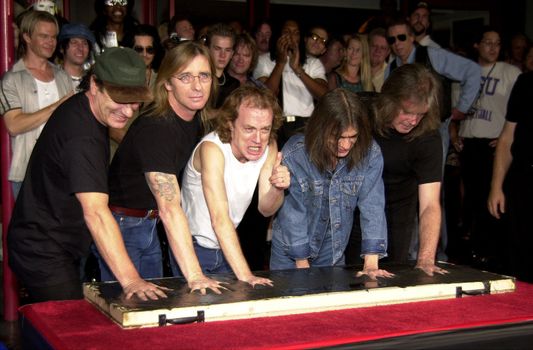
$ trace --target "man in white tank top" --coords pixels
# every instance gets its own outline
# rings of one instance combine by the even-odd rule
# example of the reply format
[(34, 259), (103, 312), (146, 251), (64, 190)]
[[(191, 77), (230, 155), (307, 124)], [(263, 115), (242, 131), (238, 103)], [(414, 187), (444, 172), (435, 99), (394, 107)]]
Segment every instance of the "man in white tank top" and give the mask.
[(17, 61), (10, 71), (5, 74), (1, 82), (0, 101), (0, 114), (3, 114), (5, 125), (11, 137), (12, 151), (12, 158), (8, 178), (11, 182), (15, 199), (17, 195), (24, 177), (31, 153), (44, 125), (58, 106), (73, 94), (73, 86), (67, 74), (48, 60), (53, 55), (56, 48), (58, 29), (58, 24), (54, 16), (47, 12), (41, 11), (32, 11), (24, 16), (20, 26), (20, 41), (21, 59)]
[(281, 110), (275, 98), (271, 92), (250, 86), (243, 86), (236, 90), (229, 96), (217, 115), (215, 130), (204, 137), (194, 151), (184, 171), (182, 189), (182, 206), (188, 219), (197, 255), (204, 273), (225, 273), (233, 271), (238, 279), (253, 285), (273, 285), (271, 280), (253, 275), (243, 255), (235, 228), (240, 222), (251, 201), (256, 185), (259, 184), (259, 201), (258, 210), (265, 216), (272, 216), (283, 203), (284, 191), (290, 184), (290, 175), (287, 168), (281, 164), (281, 153), (277, 151), (277, 145), (275, 139), (276, 132), (281, 124)]

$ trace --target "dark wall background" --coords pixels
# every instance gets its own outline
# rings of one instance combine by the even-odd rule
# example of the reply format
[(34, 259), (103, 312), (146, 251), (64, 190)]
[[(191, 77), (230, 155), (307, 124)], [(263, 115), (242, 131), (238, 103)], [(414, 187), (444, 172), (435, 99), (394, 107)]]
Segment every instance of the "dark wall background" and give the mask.
[[(303, 25), (321, 24), (334, 31), (341, 32), (353, 32), (370, 16), (377, 14), (377, 10), (346, 8), (333, 8), (325, 6), (314, 6), (269, 4), (269, 0), (253, 0), (256, 10), (253, 14), (256, 20), (266, 15), (277, 25), (285, 19), (290, 18), (298, 19)], [(486, 12), (489, 24), (500, 27), (506, 38), (518, 31), (525, 32), (527, 28), (533, 28), (533, 1), (521, 0), (425, 0), (433, 6), (434, 22), (442, 12), (452, 16), (455, 12), (468, 13)], [(175, 6), (176, 12), (186, 12), (193, 15), (195, 25), (199, 27), (205, 24), (221, 21), (239, 20), (246, 28), (250, 21), (247, 1), (184, 0), (175, 0)], [(437, 31), (433, 34), (437, 41), (445, 46), (449, 43), (452, 36), (461, 46), (468, 39), (476, 26), (482, 25), (479, 19), (470, 18)], [(94, 0), (84, 1), (71, 0), (71, 20), (89, 24), (95, 16), (93, 8)], [(158, 22), (168, 17), (168, 1), (160, 0), (157, 4)], [(401, 12), (407, 14), (413, 4), (420, 0), (399, 0), (399, 7)], [(135, 11), (139, 19), (142, 8), (140, 4), (142, 0), (135, 0)], [(328, 1), (324, 0), (323, 4), (327, 5)], [(376, 8), (380, 1), (376, 0)], [(533, 38), (533, 33), (529, 35)]]

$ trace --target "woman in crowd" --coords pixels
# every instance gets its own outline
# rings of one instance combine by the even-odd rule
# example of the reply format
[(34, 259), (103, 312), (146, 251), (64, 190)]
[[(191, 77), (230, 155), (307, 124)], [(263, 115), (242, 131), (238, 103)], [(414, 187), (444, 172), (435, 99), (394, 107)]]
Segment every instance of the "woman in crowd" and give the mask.
[(342, 87), (353, 92), (369, 91), (373, 91), (370, 62), (369, 57), (369, 50), (366, 38), (358, 34), (353, 34), (348, 39), (346, 47), (346, 55), (344, 60), (340, 67), (331, 74), (328, 78), (328, 85), (330, 90), (334, 89), (338, 87)]

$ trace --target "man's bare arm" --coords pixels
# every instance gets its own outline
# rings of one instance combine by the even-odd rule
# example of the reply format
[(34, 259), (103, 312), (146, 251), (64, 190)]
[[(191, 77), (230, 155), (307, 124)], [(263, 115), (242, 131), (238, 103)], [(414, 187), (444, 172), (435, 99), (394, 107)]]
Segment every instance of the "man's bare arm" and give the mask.
[(191, 290), (200, 290), (201, 294), (205, 294), (207, 288), (212, 289), (215, 293), (220, 294), (219, 288), (223, 288), (217, 281), (207, 278), (202, 271), (193, 247), (192, 238), (186, 217), (180, 205), (180, 189), (175, 175), (158, 172), (150, 172), (145, 174), (146, 181), (157, 203), (159, 214), (166, 231), (170, 247)]
[(54, 103), (35, 112), (31, 113), (23, 113), (21, 109), (14, 109), (9, 111), (4, 114), (4, 119), (7, 131), (11, 136), (15, 136), (27, 132), (36, 128), (48, 121), (48, 120), (57, 107), (67, 99), (73, 95), (72, 91)]
[(514, 132), (516, 127), (516, 123), (507, 121), (506, 122), (499, 138), (495, 153), (495, 158), (493, 168), (493, 173), (491, 183), (491, 188), (488, 199), (488, 207), (490, 214), (499, 219), (500, 218), (500, 214), (505, 212), (505, 196), (503, 192), (503, 183), (513, 158), (511, 152), (511, 147), (514, 140)]
[(208, 142), (203, 142), (195, 153), (196, 163), (196, 168), (202, 175), (202, 183), (203, 191), (210, 216), (211, 223), (225, 257), (238, 279), (252, 285), (259, 284), (263, 284), (272, 285), (272, 281), (268, 279), (258, 277), (253, 275), (244, 257), (234, 225), (229, 216), (229, 205), (224, 182), (224, 168), (225, 164), (223, 155), (219, 148), (214, 143)]
[(131, 298), (134, 294), (143, 300), (151, 299), (156, 300), (167, 296), (164, 292), (165, 288), (143, 280), (139, 275), (136, 269), (128, 255), (119, 228), (108, 207), (108, 195), (103, 193), (76, 193), (77, 198), (81, 204), (86, 224), (91, 234), (100, 254), (111, 270), (123, 288), (127, 298)]
[(431, 276), (436, 272), (442, 274), (448, 272), (442, 269), (435, 265), (435, 259), (436, 251), (440, 235), (441, 221), (440, 190), (441, 186), (440, 182), (418, 185), (419, 207), (419, 250), (416, 268), (423, 270), (427, 274)]
[(298, 49), (293, 50), (289, 57), (289, 63), (294, 72), (302, 82), (313, 97), (313, 98), (318, 99), (324, 95), (328, 90), (328, 82), (322, 79), (314, 78), (308, 75), (300, 64), (299, 60), (300, 54)]

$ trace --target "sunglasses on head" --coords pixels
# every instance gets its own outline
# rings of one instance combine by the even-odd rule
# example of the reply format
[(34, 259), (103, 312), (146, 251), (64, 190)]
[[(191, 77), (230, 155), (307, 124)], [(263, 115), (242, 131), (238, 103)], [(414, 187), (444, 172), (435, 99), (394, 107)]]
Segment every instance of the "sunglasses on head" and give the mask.
[(407, 35), (405, 34), (400, 34), (396, 36), (389, 36), (387, 37), (387, 41), (389, 45), (393, 45), (396, 41), (396, 40), (400, 40), (398, 41), (403, 42), (407, 40)]
[(151, 54), (150, 55), (155, 53), (155, 51), (154, 47), (150, 46), (146, 47), (140, 46), (134, 46), (133, 49), (134, 50), (138, 53), (140, 54), (146, 51), (147, 54)]

